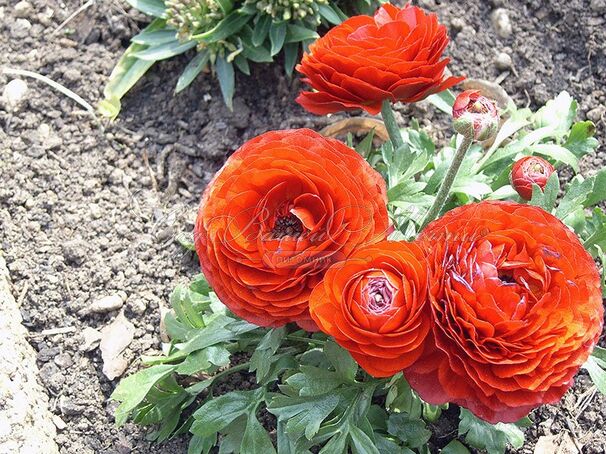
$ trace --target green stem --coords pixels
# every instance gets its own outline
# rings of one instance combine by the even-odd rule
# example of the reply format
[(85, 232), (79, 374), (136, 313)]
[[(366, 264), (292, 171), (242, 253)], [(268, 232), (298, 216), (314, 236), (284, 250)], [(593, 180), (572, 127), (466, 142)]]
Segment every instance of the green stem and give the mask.
[(382, 104), (381, 114), (386, 128), (395, 151), (401, 148), (404, 144), (400, 131), (396, 121), (390, 100), (385, 99)]
[(293, 335), (290, 334), (286, 336), (288, 340), (310, 343), (325, 344), (325, 341), (320, 340), (306, 337)]
[(463, 135), (463, 140), (457, 150), (450, 167), (431, 207), (420, 226), (421, 231), (426, 225), (437, 217), (442, 209), (450, 193), (452, 186), (465, 156), (465, 155), (473, 141), (473, 130)]

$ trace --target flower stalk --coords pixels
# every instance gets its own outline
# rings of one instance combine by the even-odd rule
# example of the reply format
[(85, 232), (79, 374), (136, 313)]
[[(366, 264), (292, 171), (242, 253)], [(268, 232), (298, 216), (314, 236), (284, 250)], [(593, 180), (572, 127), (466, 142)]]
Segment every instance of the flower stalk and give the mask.
[(382, 117), (389, 136), (395, 151), (399, 150), (404, 144), (400, 130), (396, 121), (391, 102), (388, 98), (382, 101), (381, 115)]
[(463, 135), (463, 140), (457, 149), (451, 165), (437, 194), (434, 202), (420, 225), (420, 230), (426, 227), (428, 223), (437, 218), (443, 207), (450, 193), (453, 184), (464, 158), (474, 139), (474, 131), (471, 126)]

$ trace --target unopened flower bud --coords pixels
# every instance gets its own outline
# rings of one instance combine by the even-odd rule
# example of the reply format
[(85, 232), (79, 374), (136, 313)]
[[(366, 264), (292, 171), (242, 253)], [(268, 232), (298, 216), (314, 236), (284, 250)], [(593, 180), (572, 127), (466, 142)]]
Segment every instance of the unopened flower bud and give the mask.
[(521, 197), (526, 200), (532, 199), (532, 190), (533, 184), (536, 184), (543, 190), (548, 180), (555, 170), (551, 164), (544, 159), (536, 156), (529, 156), (520, 159), (514, 163), (510, 176), (510, 180), (511, 184)]
[(479, 91), (475, 90), (466, 90), (456, 97), (453, 107), (453, 126), (456, 132), (466, 135), (473, 131), (473, 136), (475, 140), (482, 141), (487, 140), (495, 136), (498, 130), (499, 124), (499, 115), (498, 110), (494, 101), (481, 95)]

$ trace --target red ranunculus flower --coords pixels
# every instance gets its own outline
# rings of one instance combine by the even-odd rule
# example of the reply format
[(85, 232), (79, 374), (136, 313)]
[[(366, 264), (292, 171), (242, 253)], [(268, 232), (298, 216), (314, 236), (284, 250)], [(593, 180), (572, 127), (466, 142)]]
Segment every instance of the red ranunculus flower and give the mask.
[(230, 157), (204, 192), (195, 229), (195, 244), (204, 274), (223, 303), (239, 316), (261, 326), (280, 326), (293, 321), (308, 329), (316, 327), (309, 317), (308, 302), (311, 291), (323, 276), (325, 269), (335, 262), (347, 258), (356, 247), (384, 240), (388, 226), (385, 182), (360, 155), (337, 140), (325, 138), (309, 129), (268, 132), (247, 142)]
[(554, 172), (555, 168), (549, 162), (542, 158), (537, 156), (527, 156), (516, 161), (513, 166), (510, 176), (510, 180), (511, 184), (521, 197), (526, 200), (532, 199), (532, 185), (537, 184), (542, 190), (546, 185), (548, 180)]
[(449, 41), (445, 26), (439, 24), (435, 14), (426, 14), (422, 9), (408, 5), (401, 9), (386, 2), (373, 16), (355, 16), (330, 30), (327, 34), (313, 43), (297, 68), (306, 78), (304, 79), (316, 92), (302, 92), (296, 101), (311, 113), (320, 114), (363, 109), (372, 114), (380, 113), (382, 100), (399, 101), (409, 103), (419, 101), (430, 95), (451, 87), (461, 81), (463, 77), (444, 77), (444, 70), (450, 59), (441, 59), (443, 52)]
[(385, 241), (359, 249), (348, 259), (330, 267), (326, 273), (323, 281), (313, 291), (310, 298), (310, 314), (322, 331), (334, 337), (336, 342), (349, 351), (362, 368), (375, 377), (389, 377), (409, 366), (418, 359), (423, 350), (424, 342), (430, 329), (430, 314), (427, 304), (427, 263), (422, 250), (412, 243)]
[(430, 298), (433, 317), (433, 346), (405, 374), (411, 385), (426, 401), (436, 404), (454, 402), (467, 408), (479, 417), (492, 423), (516, 421), (541, 404), (557, 402), (573, 383), (573, 378), (594, 347), (602, 330), (603, 312), (599, 273), (593, 260), (573, 233), (554, 216), (537, 207), (508, 202), (482, 202), (454, 209), (428, 226), (418, 239), (427, 251), (432, 274), (430, 278)]

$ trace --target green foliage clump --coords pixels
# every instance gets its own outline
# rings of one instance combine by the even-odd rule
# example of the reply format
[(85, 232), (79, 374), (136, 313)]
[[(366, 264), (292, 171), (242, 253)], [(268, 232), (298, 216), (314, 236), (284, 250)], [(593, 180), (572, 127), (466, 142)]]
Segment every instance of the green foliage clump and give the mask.
[[(335, 0), (127, 0), (130, 5), (155, 18), (144, 30), (131, 39), (131, 44), (117, 63), (104, 90), (104, 98), (98, 106), (103, 115), (113, 119), (120, 113), (121, 99), (155, 62), (176, 56), (195, 49), (196, 54), (184, 68), (175, 88), (177, 93), (187, 88), (200, 73), (211, 71), (217, 77), (225, 103), (231, 109), (235, 86), (235, 70), (250, 75), (250, 62), (263, 63), (273, 62), (277, 55), (282, 53), (286, 73), (290, 78), (301, 51), (318, 37), (317, 28), (339, 24), (348, 17)], [(357, 0), (353, 2), (341, 2), (349, 14), (370, 13), (379, 4), (381, 0)]]

